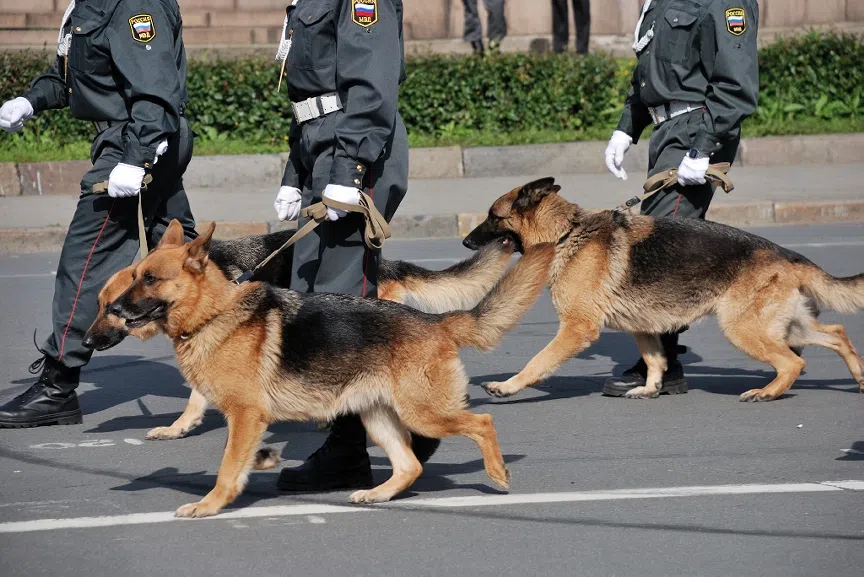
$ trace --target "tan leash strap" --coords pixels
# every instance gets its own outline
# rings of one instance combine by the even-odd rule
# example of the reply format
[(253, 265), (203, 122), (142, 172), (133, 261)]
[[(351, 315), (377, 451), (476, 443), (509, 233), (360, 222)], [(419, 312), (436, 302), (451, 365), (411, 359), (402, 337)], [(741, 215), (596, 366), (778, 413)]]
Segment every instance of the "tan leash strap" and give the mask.
[(327, 219), (327, 207), (362, 214), (366, 224), (364, 232), (364, 241), (367, 247), (374, 250), (383, 247), (384, 241), (391, 236), (391, 230), (389, 225), (374, 205), (372, 200), (367, 194), (360, 192), (360, 205), (347, 204), (325, 198), (320, 202), (309, 206), (301, 210), (301, 216), (311, 219), (280, 247), (275, 250), (251, 270), (241, 274), (234, 279), (235, 284), (241, 284), (249, 280), (261, 269), (280, 253), (291, 246), (310, 233), (320, 224)]
[[(627, 210), (655, 194), (667, 188), (676, 184), (678, 180), (678, 168), (673, 168), (650, 177), (643, 185), (644, 194), (632, 197), (614, 209), (616, 211)], [(706, 175), (706, 180), (721, 188), (727, 193), (734, 191), (734, 186), (727, 174), (731, 167), (731, 163), (719, 163), (709, 165)]]
[[(142, 186), (138, 194), (137, 221), (139, 240), (139, 251), (141, 259), (145, 258), (149, 252), (146, 227), (143, 215), (143, 203), (142, 198), (143, 194), (147, 189), (147, 185), (151, 183), (153, 179), (152, 174), (146, 174), (142, 182)], [(93, 185), (92, 192), (96, 194), (101, 194), (107, 192), (108, 188), (108, 181), (103, 181)]]

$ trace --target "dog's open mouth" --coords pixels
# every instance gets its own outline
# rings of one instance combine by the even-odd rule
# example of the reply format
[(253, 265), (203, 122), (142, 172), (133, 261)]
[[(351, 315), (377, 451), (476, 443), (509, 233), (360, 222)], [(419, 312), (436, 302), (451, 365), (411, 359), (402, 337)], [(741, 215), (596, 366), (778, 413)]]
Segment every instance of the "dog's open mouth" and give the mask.
[(126, 320), (126, 324), (127, 328), (138, 328), (147, 324), (164, 316), (166, 308), (164, 304), (157, 304), (154, 308), (140, 316)]

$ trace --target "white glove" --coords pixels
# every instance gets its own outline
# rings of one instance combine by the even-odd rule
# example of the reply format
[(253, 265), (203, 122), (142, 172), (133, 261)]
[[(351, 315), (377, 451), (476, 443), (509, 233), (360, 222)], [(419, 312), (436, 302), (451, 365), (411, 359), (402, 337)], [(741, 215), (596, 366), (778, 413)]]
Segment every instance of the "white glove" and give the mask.
[(632, 143), (632, 138), (627, 134), (622, 131), (616, 130), (610, 139), (605, 152), (605, 159), (606, 165), (609, 171), (618, 178), (627, 181), (627, 175), (622, 166), (624, 156)]
[(282, 186), (279, 190), (274, 205), (278, 217), (280, 221), (290, 220), (291, 221), (298, 219), (301, 208), (301, 192), (298, 188), (287, 186)]
[(145, 174), (145, 170), (139, 167), (122, 163), (118, 163), (112, 171), (109, 177), (108, 192), (109, 196), (113, 198), (118, 198), (133, 197), (139, 194)]
[(8, 132), (16, 132), (22, 129), (24, 121), (30, 118), (34, 113), (33, 107), (27, 99), (23, 97), (18, 97), (4, 103), (0, 109), (0, 128)]
[(158, 162), (158, 158), (166, 152), (168, 148), (168, 144), (167, 139), (163, 139), (157, 147), (156, 152), (153, 163), (154, 167), (157, 162)]
[(678, 183), (683, 186), (697, 185), (706, 183), (705, 175), (709, 167), (710, 158), (708, 157), (694, 159), (685, 155), (678, 169)]
[[(322, 196), (332, 200), (348, 204), (360, 205), (360, 190), (356, 188), (332, 184), (328, 184), (325, 188)], [(327, 210), (327, 219), (331, 221), (335, 221), (349, 214), (345, 211), (328, 207)]]

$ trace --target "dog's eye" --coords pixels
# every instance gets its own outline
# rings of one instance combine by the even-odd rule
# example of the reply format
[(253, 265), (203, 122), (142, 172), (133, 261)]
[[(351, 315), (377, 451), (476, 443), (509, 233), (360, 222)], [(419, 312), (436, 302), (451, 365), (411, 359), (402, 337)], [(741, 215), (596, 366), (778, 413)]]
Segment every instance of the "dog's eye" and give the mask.
[(155, 283), (158, 279), (154, 276), (153, 276), (149, 271), (144, 273), (143, 278), (143, 283), (146, 285), (151, 285)]

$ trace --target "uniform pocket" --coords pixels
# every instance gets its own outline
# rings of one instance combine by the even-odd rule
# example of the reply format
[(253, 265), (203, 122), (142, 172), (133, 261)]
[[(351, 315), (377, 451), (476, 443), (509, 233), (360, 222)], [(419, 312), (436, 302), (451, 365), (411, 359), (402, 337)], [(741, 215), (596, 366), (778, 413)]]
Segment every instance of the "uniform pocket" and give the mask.
[(695, 35), (695, 25), (698, 19), (697, 15), (678, 9), (669, 9), (665, 13), (663, 18), (658, 25), (659, 29), (655, 35), (654, 42), (657, 43), (656, 53), (659, 60), (676, 63), (681, 63), (689, 60)]
[(332, 65), (335, 59), (336, 51), (335, 22), (332, 16), (332, 0), (320, 0), (313, 3), (302, 3), (295, 12), (294, 41), (292, 51), (298, 50), (293, 60), (297, 67), (307, 70), (318, 70), (326, 68)]
[(69, 66), (78, 71), (86, 73), (107, 73), (110, 69), (110, 56), (99, 49), (96, 39), (100, 34), (107, 22), (99, 20), (80, 20), (74, 19), (71, 30), (72, 38), (69, 54)]

